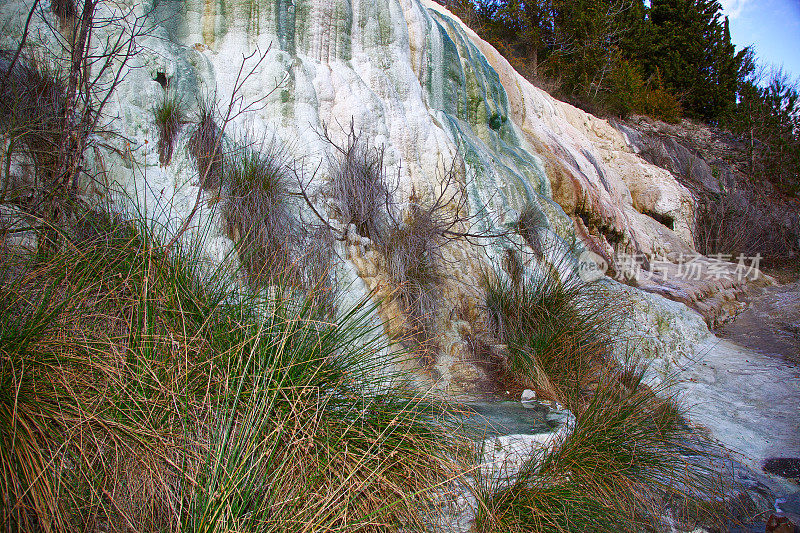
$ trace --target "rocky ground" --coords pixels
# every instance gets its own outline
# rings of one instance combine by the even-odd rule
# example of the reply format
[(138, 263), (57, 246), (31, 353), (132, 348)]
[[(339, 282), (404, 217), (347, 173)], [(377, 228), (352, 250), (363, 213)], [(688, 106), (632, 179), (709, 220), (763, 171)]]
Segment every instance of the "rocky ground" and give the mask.
[(655, 165), (670, 171), (677, 180), (690, 191), (697, 205), (695, 226), (693, 234), (697, 250), (707, 255), (717, 252), (733, 251), (772, 257), (780, 265), (788, 261), (796, 263), (800, 248), (800, 199), (783, 195), (766, 179), (755, 178), (750, 175), (746, 144), (726, 131), (686, 119), (678, 124), (669, 124), (644, 117), (632, 117), (628, 120), (615, 124), (638, 155)]

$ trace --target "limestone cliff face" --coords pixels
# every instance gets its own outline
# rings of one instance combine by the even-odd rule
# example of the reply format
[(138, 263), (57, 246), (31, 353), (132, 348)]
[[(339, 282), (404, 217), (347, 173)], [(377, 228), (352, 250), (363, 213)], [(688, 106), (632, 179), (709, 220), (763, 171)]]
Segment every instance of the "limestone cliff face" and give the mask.
[[(330, 146), (319, 134), (326, 125), (334, 139), (341, 139), (351, 122), (375, 146), (383, 146), (389, 176), (399, 176), (398, 201), (407, 202), (413, 190), (424, 200), (437, 192), (444, 166), (456, 162), (480, 230), (514, 223), (527, 205), (543, 213), (542, 238), (566, 253), (576, 253), (566, 244), (577, 235), (585, 246), (611, 262), (615, 252), (640, 253), (651, 258), (692, 252), (693, 207), (691, 194), (667, 171), (649, 164), (633, 152), (620, 132), (600, 119), (554, 99), (522, 78), (496, 51), (444, 9), (428, 0), (148, 0), (120, 3), (147, 20), (147, 29), (113, 99), (111, 127), (128, 139), (104, 158), (103, 169), (111, 182), (120, 185), (139, 206), (175, 229), (187, 217), (198, 197), (198, 178), (184, 147), (188, 128), (182, 129), (172, 163), (165, 168), (159, 167), (152, 108), (162, 95), (164, 79), (190, 109), (196, 109), (199, 99), (214, 98), (224, 108), (230, 99), (243, 61), (245, 71), (256, 62), (251, 53), (270, 52), (242, 86), (238, 107), (258, 103), (234, 119), (228, 134), (276, 140), (314, 174), (311, 191), (327, 180)], [(430, 373), (445, 388), (464, 389), (486, 377), (470, 362), (467, 339), (480, 318), (479, 273), (501, 251), (500, 242), (481, 249), (465, 242), (452, 245), (446, 251), (449, 280), (442, 289), (443, 308), (438, 319), (440, 354)], [(637, 329), (668, 358), (690, 350), (692, 342), (708, 333), (701, 319), (683, 306), (609, 281), (609, 287), (635, 302)], [(370, 240), (354, 235), (339, 249), (342, 267), (352, 292), (388, 291), (384, 273)], [(195, 224), (207, 228), (206, 254), (219, 261), (233, 246), (220, 229), (212, 203), (203, 203)], [(32, 0), (6, 2), (0, 13), (7, 26), (0, 48), (14, 48)], [(49, 11), (33, 19), (33, 46), (47, 46)], [(397, 313), (384, 306), (390, 329), (398, 322)], [(105, 38), (99, 29), (96, 42)]]

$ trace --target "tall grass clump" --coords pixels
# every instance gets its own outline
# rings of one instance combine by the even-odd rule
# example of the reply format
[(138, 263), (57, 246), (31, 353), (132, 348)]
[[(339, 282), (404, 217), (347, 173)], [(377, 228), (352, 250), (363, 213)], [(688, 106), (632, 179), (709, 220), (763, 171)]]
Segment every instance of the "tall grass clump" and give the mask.
[[(480, 532), (628, 532), (665, 529), (662, 519), (679, 515), (684, 522), (699, 518), (685, 515), (685, 509), (711, 508), (703, 502), (721, 497), (719, 480), (710, 466), (712, 458), (700, 439), (686, 423), (674, 398), (665, 387), (650, 388), (643, 383), (644, 366), (604, 371), (590, 401), (578, 411), (574, 431), (557, 443), (551, 450), (530, 459), (517, 477), (500, 487), (484, 487), (476, 523)], [(700, 461), (689, 458), (705, 457)]]
[(252, 284), (264, 286), (276, 282), (282, 275), (288, 279), (297, 277), (291, 255), (292, 250), (297, 248), (300, 230), (298, 221), (292, 214), (289, 199), (289, 178), (286, 153), (273, 142), (261, 147), (246, 145), (231, 152), (226, 162), (222, 188), (223, 212), (229, 235), (237, 244), (240, 261)]
[(516, 251), (508, 250), (506, 260), (508, 273), (501, 271), (489, 272), (484, 276), (485, 304), (489, 331), (504, 344), (508, 345), (508, 354), (503, 363), (510, 380), (522, 386), (532, 388), (572, 408), (582, 402), (594, 379), (596, 368), (609, 360), (613, 326), (620, 307), (618, 303), (613, 306), (601, 286), (583, 282), (577, 275), (567, 257), (553, 261), (542, 260), (533, 271), (526, 271)]
[(197, 115), (194, 121), (194, 126), (187, 145), (188, 152), (194, 161), (198, 171), (200, 186), (207, 190), (219, 188), (223, 175), (224, 146), (223, 131), (219, 125), (216, 117), (214, 105), (208, 102), (201, 101)]
[(181, 102), (177, 95), (173, 92), (168, 90), (164, 94), (154, 109), (154, 118), (159, 134), (158, 144), (159, 162), (162, 167), (168, 166), (171, 160), (174, 150), (174, 146), (176, 138), (184, 121), (184, 115)]
[(441, 426), (432, 422), (433, 411), (417, 397), (400, 389), (384, 370), (383, 347), (367, 301), (341, 311), (336, 321), (321, 313), (314, 299), (282, 285), (253, 294), (225, 275), (199, 268), (203, 262), (186, 249), (163, 250), (149, 227), (106, 215), (86, 214), (81, 231), (71, 232), (63, 249), (35, 254), (8, 247), (0, 265), (0, 487), (3, 500), (0, 528), (15, 531), (81, 531), (97, 529), (151, 531), (352, 531), (423, 530), (433, 486), (445, 479)]

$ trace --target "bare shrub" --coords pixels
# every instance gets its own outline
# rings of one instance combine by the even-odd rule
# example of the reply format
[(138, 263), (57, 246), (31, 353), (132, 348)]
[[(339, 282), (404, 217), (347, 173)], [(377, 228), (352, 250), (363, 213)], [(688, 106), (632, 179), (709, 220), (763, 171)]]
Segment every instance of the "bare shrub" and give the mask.
[(330, 163), (330, 178), (325, 193), (337, 203), (341, 220), (347, 225), (354, 224), (359, 233), (377, 242), (381, 240), (385, 234), (388, 222), (388, 214), (393, 208), (392, 192), (390, 188), (384, 165), (384, 147), (371, 147), (361, 133), (356, 133), (352, 122), (343, 145), (333, 142), (328, 135), (327, 131), (323, 131), (323, 136), (336, 152)]
[[(36, 167), (34, 189), (36, 198), (32, 207), (42, 225), (36, 228), (38, 245), (43, 252), (63, 244), (64, 233), (59, 230), (75, 215), (75, 201), (85, 183), (96, 178), (86, 160), (86, 151), (91, 150), (98, 165), (102, 167), (102, 154), (109, 144), (97, 142), (96, 134), (102, 131), (113, 138), (113, 128), (105, 129), (114, 118), (105, 113), (105, 106), (112, 100), (111, 96), (122, 81), (127, 63), (137, 52), (137, 40), (145, 31), (147, 13), (136, 12), (135, 6), (118, 5), (118, 9), (96, 9), (100, 2), (86, 0), (78, 11), (73, 2), (52, 1), (51, 6), (59, 17), (74, 18), (68, 21), (68, 32), (60, 32), (51, 26), (53, 42), (55, 50), (43, 46), (36, 49), (41, 59), (25, 56), (31, 21), (38, 12), (38, 0), (29, 7), (22, 35), (13, 53), (5, 54), (0, 63), (4, 66), (0, 83), (0, 97), (5, 108), (2, 114), (16, 123), (11, 136), (12, 144), (19, 141), (28, 152)], [(96, 39), (95, 32), (100, 29), (110, 35), (117, 35), (112, 39)], [(14, 155), (7, 152), (7, 162)]]
[(154, 118), (159, 131), (158, 147), (159, 157), (159, 162), (162, 167), (168, 166), (171, 160), (174, 149), (174, 144), (184, 120), (184, 116), (181, 101), (172, 91), (165, 91), (161, 100), (154, 109)]
[(221, 184), (224, 169), (223, 160), (223, 132), (217, 122), (213, 103), (201, 102), (199, 111), (195, 121), (195, 127), (188, 141), (188, 150), (190, 155), (194, 160), (199, 174), (201, 187), (206, 190), (218, 188)]
[[(352, 122), (343, 145), (337, 144), (324, 129), (321, 137), (333, 147), (335, 154), (331, 159), (331, 177), (322, 193), (335, 201), (337, 212), (334, 216), (347, 226), (351, 224), (355, 225), (359, 234), (368, 237), (377, 244), (386, 240), (388, 232), (395, 230), (412, 212), (401, 214), (394, 196), (398, 183), (391, 186), (384, 165), (384, 147), (371, 148), (360, 132), (356, 134)], [(487, 218), (485, 210), (470, 215), (467, 204), (467, 180), (460, 179), (463, 162), (457, 152), (450, 162), (437, 169), (438, 193), (426, 206), (419, 205), (419, 200), (414, 191), (409, 203), (428, 212), (424, 216), (430, 224), (431, 232), (441, 238), (443, 243), (461, 239), (477, 244), (482, 239), (494, 239), (506, 236), (509, 231), (488, 229), (500, 225), (497, 221), (486, 220), (485, 228), (475, 231), (475, 221), (480, 217)], [(304, 184), (300, 181), (300, 192), (307, 204), (321, 222), (333, 230), (325, 218), (315, 207)], [(336, 239), (345, 240), (346, 234), (336, 234)]]
[(702, 203), (698, 203), (696, 211), (694, 240), (699, 252), (708, 255), (726, 253), (738, 253), (746, 247), (756, 243), (748, 242), (754, 240), (760, 221), (751, 219), (759, 217), (754, 213), (748, 213), (749, 209), (737, 206), (730, 195), (720, 195), (717, 199), (708, 198)]
[(772, 201), (742, 187), (734, 186), (717, 195), (706, 194), (697, 204), (695, 222), (694, 240), (697, 250), (704, 255), (727, 255), (735, 258), (740, 254), (751, 256), (758, 254), (770, 259), (782, 259), (794, 257), (800, 252), (800, 221), (791, 215), (791, 208)]
[(431, 347), (433, 336), (433, 321), (439, 305), (441, 284), (446, 280), (445, 271), (446, 262), (443, 251), (451, 242), (475, 236), (467, 230), (472, 221), (466, 211), (467, 195), (464, 184), (459, 181), (458, 161), (456, 158), (440, 170), (439, 193), (427, 202), (422, 202), (413, 188), (408, 206), (402, 217), (398, 217), (389, 212), (389, 227), (385, 239), (378, 243), (386, 262), (389, 276), (397, 286), (403, 306), (412, 323), (413, 336), (422, 348)]
[[(344, 143), (340, 145), (333, 141), (325, 129), (321, 136), (333, 147), (335, 155), (331, 162), (331, 180), (322, 191), (335, 201), (338, 212), (334, 215), (346, 226), (354, 225), (360, 235), (369, 237), (383, 255), (389, 276), (397, 288), (397, 293), (407, 318), (411, 324), (411, 338), (426, 357), (434, 347), (434, 318), (437, 311), (441, 286), (445, 279), (445, 257), (442, 250), (450, 243), (459, 240), (472, 243), (504, 236), (506, 231), (496, 232), (490, 229), (473, 231), (475, 219), (485, 213), (470, 214), (468, 208), (467, 184), (461, 179), (463, 166), (459, 154), (437, 169), (437, 185), (429, 200), (422, 200), (413, 189), (407, 207), (401, 211), (393, 197), (384, 166), (383, 148), (370, 148), (363, 136), (355, 131), (352, 121)], [(301, 182), (300, 190), (307, 204), (328, 228), (333, 229), (315, 207)], [(334, 233), (336, 238), (344, 240), (347, 235)], [(488, 223), (486, 227), (493, 227), (497, 224)]]

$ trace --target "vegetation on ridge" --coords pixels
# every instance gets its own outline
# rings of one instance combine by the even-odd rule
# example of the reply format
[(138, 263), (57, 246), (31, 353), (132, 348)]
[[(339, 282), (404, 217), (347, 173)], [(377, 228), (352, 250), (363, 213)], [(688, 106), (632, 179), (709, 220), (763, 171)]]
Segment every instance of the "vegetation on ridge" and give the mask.
[(701, 439), (685, 422), (669, 391), (663, 387), (653, 390), (644, 383), (644, 367), (634, 362), (615, 370), (603, 370), (591, 399), (576, 410), (575, 429), (552, 448), (528, 460), (519, 474), (506, 485), (498, 487), (485, 483), (476, 491), (479, 499), (477, 530), (483, 533), (506, 532), (627, 532), (668, 530), (668, 525), (661, 521), (677, 517), (685, 524), (705, 524), (719, 527), (720, 509), (703, 503), (709, 500), (725, 501), (724, 488), (706, 462), (690, 459), (700, 457), (710, 460)]

